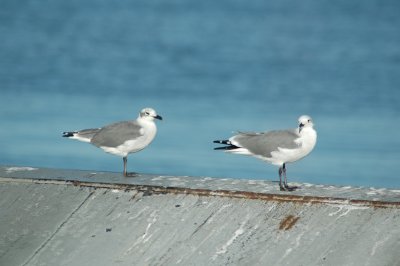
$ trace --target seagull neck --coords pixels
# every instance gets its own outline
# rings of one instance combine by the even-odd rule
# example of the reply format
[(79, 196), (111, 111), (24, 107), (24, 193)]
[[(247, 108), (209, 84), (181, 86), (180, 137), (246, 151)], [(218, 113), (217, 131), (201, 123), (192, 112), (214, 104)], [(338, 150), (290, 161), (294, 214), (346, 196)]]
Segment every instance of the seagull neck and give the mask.
[(146, 120), (145, 118), (139, 115), (137, 119), (138, 122), (142, 122)]
[(300, 136), (314, 134), (316, 133), (314, 129), (311, 127), (304, 127), (300, 130), (299, 134)]
[(140, 124), (143, 125), (153, 125), (155, 124), (153, 120), (147, 119), (139, 116), (136, 121)]
[(299, 134), (303, 144), (304, 145), (312, 147), (314, 147), (315, 143), (316, 143), (317, 135), (316, 131), (311, 127), (306, 127), (301, 130)]

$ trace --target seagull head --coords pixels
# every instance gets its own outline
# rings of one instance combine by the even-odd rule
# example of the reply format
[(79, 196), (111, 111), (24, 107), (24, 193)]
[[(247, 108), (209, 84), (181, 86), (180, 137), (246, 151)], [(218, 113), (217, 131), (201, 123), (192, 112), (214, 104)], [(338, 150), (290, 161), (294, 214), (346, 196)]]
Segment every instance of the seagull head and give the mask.
[(303, 128), (311, 127), (311, 129), (314, 125), (311, 117), (307, 115), (304, 115), (300, 116), (298, 120), (299, 124), (299, 133), (301, 132)]
[(150, 108), (145, 108), (140, 111), (139, 116), (140, 118), (153, 121), (155, 119), (163, 120), (162, 119), (162, 117), (158, 115), (154, 109)]

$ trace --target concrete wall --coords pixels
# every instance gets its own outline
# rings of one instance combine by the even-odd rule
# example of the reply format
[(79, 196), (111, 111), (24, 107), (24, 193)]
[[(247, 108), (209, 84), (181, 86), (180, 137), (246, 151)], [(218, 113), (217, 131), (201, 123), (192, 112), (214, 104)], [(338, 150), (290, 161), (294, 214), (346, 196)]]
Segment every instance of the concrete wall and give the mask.
[(393, 190), (322, 186), (299, 184), (303, 188), (296, 193), (278, 192), (276, 182), (183, 177), (138, 176), (127, 180), (118, 174), (46, 169), (1, 167), (0, 174), (0, 265), (235, 265), (400, 265), (400, 191)]

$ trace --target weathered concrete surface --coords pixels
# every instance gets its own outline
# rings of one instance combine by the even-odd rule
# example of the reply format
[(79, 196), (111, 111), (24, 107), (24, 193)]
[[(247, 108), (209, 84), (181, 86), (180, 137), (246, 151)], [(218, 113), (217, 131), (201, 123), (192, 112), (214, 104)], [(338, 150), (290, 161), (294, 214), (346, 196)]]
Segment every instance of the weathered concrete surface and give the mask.
[(305, 185), (295, 193), (284, 193), (277, 191), (276, 183), (257, 181), (183, 177), (139, 176), (135, 178), (124, 178), (114, 173), (96, 173), (84, 171), (63, 171), (51, 169), (0, 167), (0, 265), (320, 265), (400, 265), (398, 251), (400, 247), (400, 191), (393, 190)]

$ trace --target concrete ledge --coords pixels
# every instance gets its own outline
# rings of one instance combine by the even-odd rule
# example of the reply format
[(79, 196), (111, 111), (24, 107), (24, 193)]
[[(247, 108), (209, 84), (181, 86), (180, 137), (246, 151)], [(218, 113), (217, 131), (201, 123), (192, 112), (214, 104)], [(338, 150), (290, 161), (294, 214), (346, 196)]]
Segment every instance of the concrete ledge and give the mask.
[(17, 180), (48, 181), (62, 181), (76, 185), (101, 188), (133, 189), (155, 193), (182, 193), (195, 194), (205, 196), (209, 195), (242, 198), (287, 201), (293, 201), (307, 203), (336, 203), (341, 204), (345, 203), (370, 205), (376, 207), (400, 207), (400, 190), (387, 189), (383, 188), (370, 188), (343, 186), (342, 187), (325, 185), (301, 184), (295, 183), (301, 188), (293, 192), (281, 192), (277, 183), (273, 181), (257, 180), (221, 179), (222, 178), (178, 176), (165, 176), (146, 174), (137, 174), (133, 177), (125, 177), (119, 173), (75, 170), (67, 170), (26, 167), (4, 166), (0, 168), (0, 176), (4, 183), (7, 179), (13, 182)]
[(398, 251), (400, 247), (400, 214), (399, 201), (400, 191), (383, 189), (323, 186), (307, 184), (297, 184), (303, 188), (295, 192), (279, 192), (276, 182), (207, 178), (140, 175), (134, 178), (125, 178), (119, 174), (113, 173), (4, 166), (0, 168), (0, 265), (229, 265), (399, 265)]

